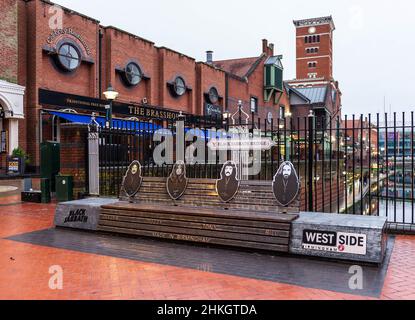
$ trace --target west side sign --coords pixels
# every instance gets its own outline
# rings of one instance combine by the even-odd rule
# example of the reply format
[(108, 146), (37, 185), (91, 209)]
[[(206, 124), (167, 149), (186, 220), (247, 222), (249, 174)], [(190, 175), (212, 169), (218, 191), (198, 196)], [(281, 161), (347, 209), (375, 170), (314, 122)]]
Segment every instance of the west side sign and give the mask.
[(308, 250), (313, 250), (331, 252), (348, 254), (365, 255), (367, 254), (367, 235), (363, 234), (358, 234), (338, 232), (331, 232), (311, 230), (304, 230), (303, 235), (303, 241), (302, 248)]

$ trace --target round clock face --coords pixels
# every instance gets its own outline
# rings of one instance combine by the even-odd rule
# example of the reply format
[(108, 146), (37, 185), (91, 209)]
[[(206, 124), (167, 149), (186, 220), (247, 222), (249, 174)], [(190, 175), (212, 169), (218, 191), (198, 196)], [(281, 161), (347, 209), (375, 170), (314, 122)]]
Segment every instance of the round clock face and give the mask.
[(316, 32), (316, 28), (314, 27), (310, 27), (308, 31), (309, 31), (310, 34), (314, 34)]

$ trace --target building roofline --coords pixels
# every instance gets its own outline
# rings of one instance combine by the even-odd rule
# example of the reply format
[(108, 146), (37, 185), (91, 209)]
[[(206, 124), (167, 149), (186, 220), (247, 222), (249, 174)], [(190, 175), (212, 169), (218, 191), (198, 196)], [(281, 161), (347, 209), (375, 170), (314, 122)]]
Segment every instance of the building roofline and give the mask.
[(161, 47), (156, 47), (156, 48), (161, 50), (164, 49), (164, 50), (172, 52), (178, 55), (194, 61), (196, 61), (196, 59), (194, 58), (177, 51), (164, 46), (159, 46)]
[[(213, 64), (224, 62), (233, 61), (239, 61), (243, 60), (256, 59), (256, 60), (251, 66), (245, 75), (243, 76), (242, 77), (231, 72), (224, 70), (228, 75), (235, 79), (245, 82), (247, 81), (247, 78), (249, 78), (259, 65), (263, 58), (267, 56), (264, 52), (259, 56), (241, 58), (237, 58), (220, 60), (213, 61)], [(220, 68), (218, 68), (222, 70), (224, 69)]]
[(136, 35), (132, 33), (119, 28), (111, 25), (107, 26), (102, 26), (102, 28), (106, 30), (109, 29), (117, 31), (125, 34), (130, 36), (134, 38), (148, 43), (152, 45), (156, 44), (155, 43), (151, 41)]
[(335, 25), (332, 16), (330, 15), (331, 16), (326, 16), (322, 17), (305, 19), (298, 20), (294, 20), (293, 22), (296, 27), (313, 26), (319, 25), (330, 24), (333, 30), (337, 29), (335, 27)]
[[(42, 2), (46, 4), (53, 5), (51, 6), (56, 5), (62, 8), (66, 13), (75, 14), (80, 16), (93, 22), (97, 24), (100, 24), (100, 21), (96, 19), (86, 15), (79, 12), (63, 6), (57, 3), (47, 0), (39, 0)], [(30, 2), (33, 0), (23, 0), (26, 2)]]

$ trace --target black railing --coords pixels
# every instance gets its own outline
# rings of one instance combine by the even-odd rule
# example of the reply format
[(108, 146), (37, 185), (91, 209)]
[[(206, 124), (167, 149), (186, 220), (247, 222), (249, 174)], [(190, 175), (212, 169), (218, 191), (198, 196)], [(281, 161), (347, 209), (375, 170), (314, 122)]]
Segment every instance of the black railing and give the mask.
[[(199, 128), (198, 138), (207, 141), (211, 138), (208, 133), (209, 129), (226, 130), (243, 125), (252, 133), (256, 129), (260, 131), (262, 136), (274, 140), (275, 146), (271, 150), (263, 151), (261, 158), (261, 171), (249, 179), (260, 180), (272, 180), (273, 176), (283, 161), (289, 160), (295, 165), (302, 182), (301, 203), (303, 211), (332, 212), (366, 215), (381, 215), (387, 217), (389, 222), (404, 225), (415, 225), (414, 186), (414, 158), (415, 154), (414, 139), (414, 113), (406, 114), (355, 116), (348, 116), (332, 118), (320, 116), (312, 117), (260, 120), (253, 114), (248, 118), (242, 112), (233, 119), (216, 119), (197, 117), (182, 119), (185, 132)], [(157, 130), (168, 129), (172, 131), (171, 138), (175, 146), (179, 137), (175, 132), (177, 125), (176, 120), (152, 121), (115, 121), (112, 129), (100, 128), (100, 189), (103, 196), (118, 196), (123, 175), (132, 160), (138, 160), (142, 163), (144, 176), (168, 177), (172, 168), (171, 164), (156, 165), (152, 153), (161, 142), (154, 141), (153, 137)], [(187, 164), (187, 173), (190, 178), (205, 178), (218, 179), (221, 167), (219, 157), (213, 160), (207, 156), (209, 149), (205, 142), (205, 161)], [(192, 141), (184, 142), (185, 149), (192, 145)]]

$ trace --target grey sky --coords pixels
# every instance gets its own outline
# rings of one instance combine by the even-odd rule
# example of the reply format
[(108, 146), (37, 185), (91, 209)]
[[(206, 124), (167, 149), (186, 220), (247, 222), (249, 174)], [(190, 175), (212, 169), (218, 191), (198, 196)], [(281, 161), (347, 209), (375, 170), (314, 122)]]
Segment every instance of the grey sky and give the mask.
[(288, 1), (257, 0), (253, 1), (237, 0), (151, 0), (145, 1), (121, 0), (113, 1), (91, 0), (56, 0), (58, 4), (68, 7), (100, 20), (103, 25), (113, 25), (154, 42), (159, 46), (165, 46), (184, 53), (200, 60), (205, 60), (205, 50), (215, 50), (214, 59), (222, 59), (255, 56), (261, 53), (261, 39), (266, 38), (271, 42), (275, 43), (277, 52), (284, 55), (285, 79), (295, 78), (295, 30), (292, 20), (329, 15), (333, 16), (336, 27), (334, 43), (334, 76), (340, 82), (343, 95), (344, 113), (384, 112), (384, 96), (386, 96), (387, 112), (392, 104), (392, 111), (415, 111), (415, 90), (414, 86), (415, 60), (415, 2), (408, 0), (352, 0), (348, 1), (332, 0), (294, 0)]

